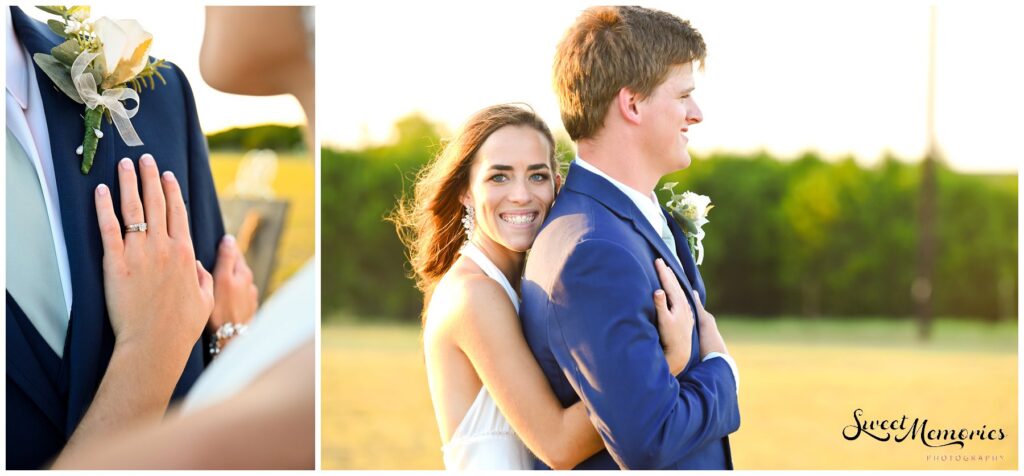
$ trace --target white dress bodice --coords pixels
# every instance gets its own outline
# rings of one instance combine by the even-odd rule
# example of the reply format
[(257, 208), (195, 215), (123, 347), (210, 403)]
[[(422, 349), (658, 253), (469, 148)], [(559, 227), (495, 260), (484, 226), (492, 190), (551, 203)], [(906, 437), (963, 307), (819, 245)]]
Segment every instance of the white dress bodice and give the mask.
[[(445, 467), (450, 470), (533, 470), (534, 458), (499, 409), (485, 387), (482, 386), (475, 400), (454, 432), (450, 441), (442, 447)], [(518, 314), (519, 302), (517, 294), (501, 271), (476, 247), (468, 242), (461, 253), (471, 259), (483, 270), (485, 274), (500, 284), (505, 290)]]

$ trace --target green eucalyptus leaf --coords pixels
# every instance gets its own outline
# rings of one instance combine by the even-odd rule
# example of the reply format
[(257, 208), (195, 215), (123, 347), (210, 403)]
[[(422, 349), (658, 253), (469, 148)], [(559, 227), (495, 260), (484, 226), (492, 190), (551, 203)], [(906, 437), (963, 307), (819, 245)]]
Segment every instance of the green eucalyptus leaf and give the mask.
[(51, 51), (52, 56), (69, 67), (72, 65), (80, 53), (81, 47), (77, 39), (70, 39), (53, 48)]
[(36, 53), (33, 57), (35, 62), (40, 68), (54, 83), (58, 88), (74, 101), (80, 104), (84, 104), (84, 102), (78, 93), (70, 76), (70, 69), (51, 55), (40, 53)]
[(685, 232), (689, 235), (696, 235), (699, 231), (697, 228), (695, 223), (689, 220), (684, 216), (676, 210), (672, 210), (671, 214)]
[(678, 183), (679, 182), (667, 182), (663, 185), (662, 190), (669, 190), (671, 191)]
[(47, 25), (50, 29), (53, 32), (62, 38), (67, 38), (67, 34), (64, 32), (65, 28), (65, 24), (57, 20), (51, 19), (47, 21)]
[(67, 11), (66, 7), (62, 6), (37, 6), (37, 8), (45, 12), (55, 15), (63, 16)]

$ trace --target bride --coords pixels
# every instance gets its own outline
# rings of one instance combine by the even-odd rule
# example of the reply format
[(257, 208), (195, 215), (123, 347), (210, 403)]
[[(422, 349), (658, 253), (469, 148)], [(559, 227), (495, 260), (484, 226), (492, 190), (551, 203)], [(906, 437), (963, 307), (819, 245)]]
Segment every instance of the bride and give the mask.
[[(564, 409), (556, 398), (524, 338), (518, 316), (519, 298), (517, 292), (527, 254), (561, 183), (555, 152), (555, 143), (548, 126), (531, 110), (514, 104), (488, 107), (470, 118), (459, 135), (419, 174), (412, 201), (400, 203), (393, 219), (410, 254), (419, 289), (424, 293), (423, 335), (429, 387), (442, 442), (446, 469), (533, 469), (535, 456), (554, 469), (570, 469), (605, 447), (582, 402)], [(689, 355), (693, 319), (688, 306), (669, 307), (669, 302), (686, 302), (672, 271), (659, 261), (655, 263), (665, 290), (654, 293), (664, 353), (673, 373), (681, 372)]]

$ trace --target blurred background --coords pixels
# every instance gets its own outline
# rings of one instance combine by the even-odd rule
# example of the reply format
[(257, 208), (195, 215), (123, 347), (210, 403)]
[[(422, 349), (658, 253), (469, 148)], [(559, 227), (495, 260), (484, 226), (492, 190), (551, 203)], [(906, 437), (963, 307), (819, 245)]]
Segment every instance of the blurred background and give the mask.
[[(257, 97), (222, 93), (207, 85), (200, 73), (200, 50), (202, 45), (205, 8), (201, 5), (177, 5), (173, 8), (148, 6), (143, 4), (94, 5), (91, 10), (92, 21), (104, 16), (116, 19), (135, 19), (154, 36), (149, 55), (175, 63), (184, 73), (192, 88), (201, 125), (208, 141), (211, 167), (227, 231), (237, 236), (251, 266), (262, 301), (314, 254), (315, 166), (312, 153), (304, 142), (305, 117), (298, 101), (287, 95)], [(32, 6), (22, 8), (29, 15), (44, 22), (54, 17)]]
[[(943, 2), (933, 11), (929, 2), (742, 2), (665, 2), (643, 2), (690, 20), (703, 34), (709, 53), (694, 94), (706, 120), (690, 131), (693, 165), (664, 179), (713, 199), (702, 270), (712, 311), (740, 367), (742, 427), (731, 439), (737, 469), (960, 469), (1017, 467), (1018, 253), (1019, 111), (1024, 109), (1024, 72), (1012, 51), (1024, 41), (1019, 7), (993, 3)], [(563, 165), (575, 155), (561, 125), (549, 78), (555, 45), (587, 2), (468, 5), (433, 2), (398, 7), (386, 1), (350, 5), (321, 39), (332, 46), (332, 64), (320, 63), (324, 75), (359, 70), (318, 94), (326, 105), (321, 123), (323, 242), (322, 307), (322, 462), (325, 469), (441, 469), (441, 442), (428, 395), (418, 321), (423, 306), (393, 227), (382, 219), (411, 188), (414, 174), (473, 111), (497, 102), (529, 102), (559, 135)], [(871, 419), (921, 418), (934, 428), (1003, 428), (1007, 437), (1000, 441), (968, 441), (965, 448), (928, 448), (917, 439), (899, 443), (841, 437), (858, 407)], [(385, 18), (387, 29), (367, 18)]]

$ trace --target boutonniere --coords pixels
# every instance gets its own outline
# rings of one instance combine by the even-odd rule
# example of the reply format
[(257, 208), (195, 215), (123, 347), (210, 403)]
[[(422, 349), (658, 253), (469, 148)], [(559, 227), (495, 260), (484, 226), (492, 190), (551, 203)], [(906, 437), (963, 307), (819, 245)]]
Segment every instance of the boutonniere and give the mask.
[(697, 265), (703, 264), (704, 250), (702, 243), (705, 233), (701, 227), (710, 221), (707, 218), (708, 213), (713, 206), (708, 196), (702, 195), (687, 191), (677, 195), (674, 189), (678, 182), (664, 183), (662, 189), (670, 192), (671, 196), (666, 205), (674, 219), (678, 222), (686, 235), (690, 251), (694, 258)]
[[(112, 20), (104, 16), (91, 22), (89, 6), (39, 6), (42, 11), (59, 16), (60, 20), (51, 19), (47, 23), (50, 29), (66, 41), (50, 50), (50, 54), (36, 53), (33, 57), (35, 62), (63, 93), (76, 102), (85, 106), (84, 120), (85, 130), (82, 143), (75, 152), (82, 157), (81, 170), (83, 174), (89, 173), (100, 139), (104, 136), (99, 126), (103, 117), (113, 123), (125, 144), (132, 147), (144, 145), (129, 120), (138, 112), (140, 106), (139, 93), (144, 86), (155, 90), (155, 78), (166, 84), (159, 68), (170, 68), (161, 60), (149, 61), (148, 53), (153, 37), (135, 20)], [(129, 101), (135, 104), (129, 108)]]

